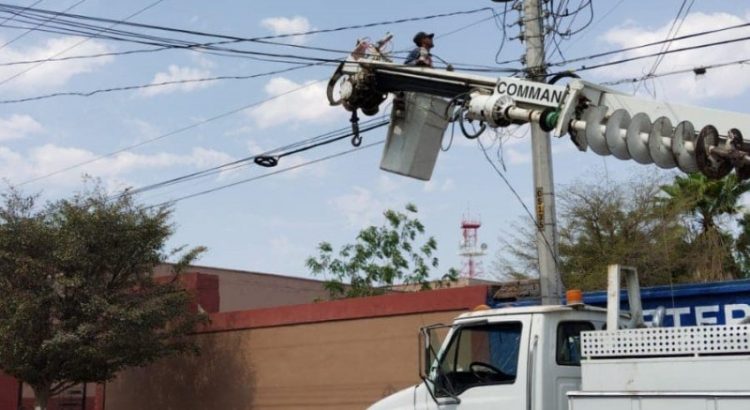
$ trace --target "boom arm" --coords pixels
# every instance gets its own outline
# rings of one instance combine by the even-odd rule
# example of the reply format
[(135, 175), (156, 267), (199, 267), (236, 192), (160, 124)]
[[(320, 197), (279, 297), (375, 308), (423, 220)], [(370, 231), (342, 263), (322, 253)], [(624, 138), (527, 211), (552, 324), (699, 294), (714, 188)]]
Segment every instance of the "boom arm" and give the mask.
[[(750, 179), (750, 143), (743, 139), (741, 129), (750, 132), (750, 115), (657, 101), (631, 96), (575, 78), (565, 86), (533, 82), (513, 77), (488, 77), (429, 68), (407, 66), (364, 58), (343, 63), (329, 83), (329, 99), (332, 105), (342, 104), (349, 111), (360, 109), (366, 114), (375, 114), (388, 93), (415, 92), (450, 99), (452, 105), (459, 107), (467, 119), (480, 121), (491, 127), (504, 127), (533, 121), (559, 138), (567, 134), (581, 151), (591, 150), (600, 155), (610, 155), (623, 160), (632, 159), (641, 164), (655, 164), (664, 169), (678, 167), (685, 172), (699, 171), (711, 178), (725, 177), (733, 168), (741, 179)], [(334, 99), (332, 95), (336, 83), (341, 83), (339, 99)]]

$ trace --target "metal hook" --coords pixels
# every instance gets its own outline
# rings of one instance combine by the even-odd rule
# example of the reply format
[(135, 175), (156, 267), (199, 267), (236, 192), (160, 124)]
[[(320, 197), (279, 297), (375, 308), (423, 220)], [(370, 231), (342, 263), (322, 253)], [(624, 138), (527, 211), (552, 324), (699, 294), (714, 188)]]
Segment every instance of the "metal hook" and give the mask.
[(351, 140), (351, 144), (355, 147), (359, 147), (362, 142), (362, 138), (359, 133), (359, 125), (358, 123), (359, 119), (357, 115), (357, 110), (355, 109), (352, 113), (350, 120), (352, 129), (352, 133), (353, 135)]

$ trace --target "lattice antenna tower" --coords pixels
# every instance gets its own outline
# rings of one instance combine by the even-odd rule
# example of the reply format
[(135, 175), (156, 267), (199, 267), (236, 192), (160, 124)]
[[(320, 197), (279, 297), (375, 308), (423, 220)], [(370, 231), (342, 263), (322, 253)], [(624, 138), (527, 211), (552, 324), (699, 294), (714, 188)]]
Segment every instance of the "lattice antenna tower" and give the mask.
[(467, 278), (477, 278), (483, 274), (482, 258), (486, 253), (487, 245), (478, 241), (478, 230), (481, 226), (481, 220), (472, 216), (468, 213), (463, 216), (461, 223), (462, 238), (459, 247), (459, 254), (463, 259), (463, 263), (461, 276)]

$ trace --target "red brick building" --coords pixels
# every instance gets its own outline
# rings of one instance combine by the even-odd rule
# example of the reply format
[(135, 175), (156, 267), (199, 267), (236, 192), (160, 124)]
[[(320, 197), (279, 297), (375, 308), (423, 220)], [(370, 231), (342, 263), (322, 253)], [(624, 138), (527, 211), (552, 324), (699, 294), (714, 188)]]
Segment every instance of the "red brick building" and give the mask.
[[(294, 409), (303, 406), (310, 409), (348, 409), (361, 408), (383, 396), (417, 382), (417, 336), (419, 327), (438, 322), (448, 322), (459, 313), (486, 302), (490, 286), (473, 286), (422, 292), (404, 292), (375, 297), (323, 302), (326, 294), (321, 281), (258, 273), (195, 266), (180, 277), (183, 285), (195, 294), (198, 305), (210, 315), (211, 324), (199, 330), (195, 337), (202, 350), (201, 356), (170, 358), (144, 368), (126, 370), (106, 386), (90, 384), (51, 400), (50, 409), (124, 410), (137, 409)], [(20, 399), (25, 409), (33, 409), (33, 393), (27, 388), (19, 393), (19, 384), (12, 378), (0, 375), (0, 410), (16, 410)], [(167, 275), (168, 266), (157, 270), (157, 276)], [(466, 286), (481, 281), (465, 282), (457, 286)]]

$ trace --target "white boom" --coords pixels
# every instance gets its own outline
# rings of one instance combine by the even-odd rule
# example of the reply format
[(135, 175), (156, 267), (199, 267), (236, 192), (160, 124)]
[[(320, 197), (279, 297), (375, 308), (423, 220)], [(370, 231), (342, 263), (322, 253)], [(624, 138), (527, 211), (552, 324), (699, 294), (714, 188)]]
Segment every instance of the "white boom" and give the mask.
[[(354, 114), (358, 109), (368, 115), (375, 115), (388, 93), (414, 92), (450, 99), (449, 107), (461, 110), (459, 118), (479, 121), (490, 127), (503, 127), (530, 122), (538, 123), (545, 131), (553, 131), (558, 138), (568, 134), (581, 151), (591, 150), (600, 155), (610, 155), (623, 160), (632, 159), (641, 164), (654, 164), (662, 168), (678, 168), (687, 173), (699, 171), (710, 178), (722, 178), (734, 169), (741, 179), (750, 179), (750, 143), (743, 140), (742, 131), (750, 132), (750, 115), (663, 102), (631, 96), (578, 79), (573, 79), (566, 85), (545, 84), (512, 77), (495, 78), (428, 68), (405, 66), (365, 56), (342, 63), (329, 83), (328, 97), (332, 106), (341, 104)], [(338, 96), (334, 95), (338, 83)]]

